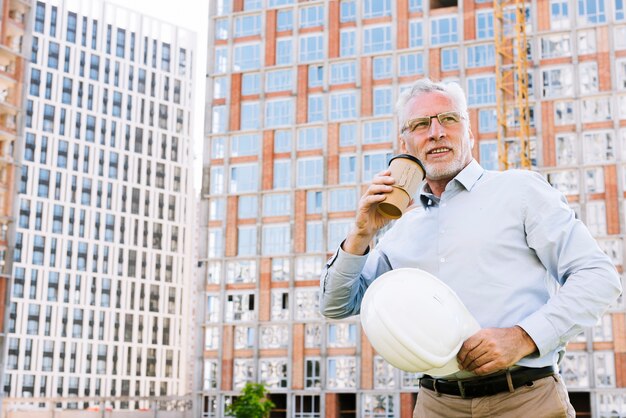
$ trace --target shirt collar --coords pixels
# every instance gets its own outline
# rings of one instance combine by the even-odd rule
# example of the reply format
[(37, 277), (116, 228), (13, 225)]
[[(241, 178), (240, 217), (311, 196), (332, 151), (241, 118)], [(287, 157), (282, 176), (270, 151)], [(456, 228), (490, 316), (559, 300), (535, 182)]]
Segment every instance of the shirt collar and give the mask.
[[(468, 191), (470, 191), (483, 174), (485, 170), (480, 165), (474, 158), (461, 172), (456, 175), (451, 182), (456, 182), (464, 187)], [(439, 203), (440, 198), (434, 195), (430, 189), (428, 183), (424, 182), (419, 192), (420, 201), (425, 208)]]

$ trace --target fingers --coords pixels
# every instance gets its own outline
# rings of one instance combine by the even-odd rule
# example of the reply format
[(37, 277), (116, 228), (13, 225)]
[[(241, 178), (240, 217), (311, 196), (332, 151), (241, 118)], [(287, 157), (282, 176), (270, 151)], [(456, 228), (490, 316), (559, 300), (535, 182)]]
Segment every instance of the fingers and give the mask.
[(490, 358), (488, 348), (484, 341), (480, 339), (471, 337), (463, 345), (457, 356), (458, 363), (461, 369), (465, 370), (472, 371), (488, 362)]
[(374, 176), (374, 177), (371, 184), (382, 184), (391, 185), (395, 183), (395, 179), (391, 176), (391, 171), (389, 170), (384, 170)]

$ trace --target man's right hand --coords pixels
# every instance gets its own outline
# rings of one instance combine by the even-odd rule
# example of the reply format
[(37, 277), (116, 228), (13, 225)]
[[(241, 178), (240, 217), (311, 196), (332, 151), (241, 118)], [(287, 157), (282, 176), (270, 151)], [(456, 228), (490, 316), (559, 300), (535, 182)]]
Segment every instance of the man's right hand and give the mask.
[(343, 250), (354, 255), (363, 255), (367, 249), (376, 232), (390, 222), (390, 219), (384, 217), (378, 213), (376, 209), (378, 204), (385, 200), (386, 196), (394, 189), (390, 186), (396, 182), (390, 175), (391, 173), (388, 169), (377, 174), (373, 179), (369, 187), (360, 199), (357, 210), (357, 214), (355, 224), (343, 244)]

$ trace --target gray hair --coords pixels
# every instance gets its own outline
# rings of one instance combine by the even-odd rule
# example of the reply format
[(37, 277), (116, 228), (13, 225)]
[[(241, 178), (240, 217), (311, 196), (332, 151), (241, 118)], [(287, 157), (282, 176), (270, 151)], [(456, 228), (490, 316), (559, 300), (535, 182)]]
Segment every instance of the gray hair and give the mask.
[(402, 129), (407, 120), (406, 110), (408, 104), (412, 99), (428, 93), (437, 92), (441, 92), (450, 98), (454, 105), (456, 110), (460, 112), (468, 128), (470, 125), (467, 108), (467, 100), (464, 92), (457, 82), (435, 82), (426, 77), (415, 81), (411, 86), (401, 93), (396, 104), (396, 110), (398, 117), (399, 128), (398, 132), (401, 134)]

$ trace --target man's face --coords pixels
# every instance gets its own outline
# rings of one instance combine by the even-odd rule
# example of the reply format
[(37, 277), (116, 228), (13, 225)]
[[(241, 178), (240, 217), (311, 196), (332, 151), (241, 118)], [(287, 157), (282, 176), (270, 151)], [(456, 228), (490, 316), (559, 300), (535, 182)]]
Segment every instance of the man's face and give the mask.
[[(451, 179), (459, 173), (472, 159), (471, 149), (474, 143), (473, 135), (468, 127), (468, 122), (462, 119), (457, 123), (453, 123), (443, 126), (435, 116), (427, 129), (408, 132), (401, 136), (401, 151), (413, 155), (422, 161), (426, 170), (427, 179), (434, 180), (442, 180)], [(441, 92), (431, 92), (413, 98), (407, 104), (407, 113), (406, 120), (409, 121), (417, 117), (424, 117), (433, 116), (446, 112), (457, 111), (451, 99)]]

